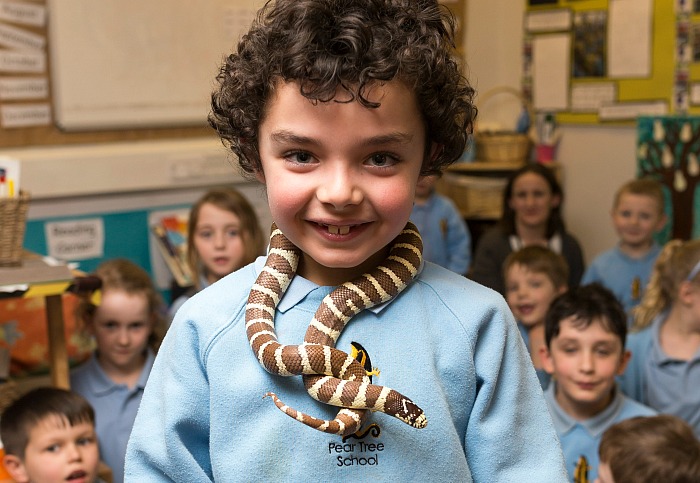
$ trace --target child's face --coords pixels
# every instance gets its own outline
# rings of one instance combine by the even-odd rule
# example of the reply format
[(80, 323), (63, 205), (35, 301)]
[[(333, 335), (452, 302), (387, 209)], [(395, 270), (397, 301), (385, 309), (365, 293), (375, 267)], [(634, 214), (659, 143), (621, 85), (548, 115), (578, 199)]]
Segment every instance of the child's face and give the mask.
[(526, 172), (514, 180), (512, 187), (512, 193), (508, 202), (510, 207), (515, 213), (515, 219), (517, 224), (532, 228), (537, 228), (546, 227), (550, 214), (551, 210), (558, 206), (560, 202), (559, 196), (553, 194), (546, 179), (536, 173), (530, 172)]
[(543, 323), (547, 311), (554, 298), (565, 290), (565, 287), (556, 287), (550, 278), (545, 273), (532, 271), (527, 266), (515, 263), (506, 272), (506, 300), (515, 317), (520, 323), (529, 328)]
[(245, 253), (240, 221), (237, 215), (227, 210), (222, 209), (211, 203), (204, 203), (200, 208), (193, 238), (196, 250), (205, 269), (209, 283), (216, 281), (241, 267)]
[(655, 233), (662, 229), (665, 223), (665, 216), (661, 211), (656, 200), (650, 196), (630, 193), (622, 193), (619, 198), (617, 205), (611, 213), (614, 227), (620, 239), (622, 245), (629, 248), (644, 248), (651, 245)]
[(152, 329), (153, 324), (146, 295), (141, 293), (128, 293), (122, 290), (112, 289), (103, 291), (101, 302), (95, 313), (92, 324), (92, 330), (96, 340), (98, 351), (98, 361), (107, 372), (112, 371), (123, 374), (130, 374), (141, 369), (145, 360), (145, 352)]
[[(399, 81), (374, 85), (368, 96), (371, 100), (381, 102), (379, 109), (365, 108), (357, 102), (311, 102), (300, 94), (298, 84), (280, 82), (268, 103), (264, 118), (259, 129), (259, 147), (263, 171), (257, 175), (266, 185), (272, 217), (282, 231), (305, 254), (298, 271), (301, 275), (321, 285), (336, 285), (360, 275), (380, 263), (387, 255), (387, 246), (404, 227), (411, 213), (416, 185), (424, 159), (425, 145), (425, 128), (413, 92)], [(342, 101), (348, 97), (340, 90), (337, 100)]]
[(610, 466), (608, 464), (601, 461), (598, 467), (598, 476), (594, 482), (595, 483), (615, 483)]
[(630, 355), (622, 346), (619, 336), (607, 330), (599, 320), (594, 320), (587, 328), (576, 328), (573, 323), (574, 318), (570, 317), (560, 321), (560, 333), (552, 339), (549, 349), (542, 348), (542, 360), (544, 369), (556, 378), (556, 398), (561, 407), (575, 419), (586, 419), (598, 414), (606, 408), (612, 399), (615, 377), (623, 373)]
[(39, 421), (30, 431), (29, 438), (23, 461), (12, 455), (5, 456), (5, 464), (14, 479), (19, 483), (29, 482), (34, 483), (53, 483), (69, 481), (73, 483), (90, 483), (96, 481), (99, 461), (99, 452), (97, 440), (93, 424), (86, 422), (79, 423), (72, 426), (66, 419), (56, 415), (51, 415)]

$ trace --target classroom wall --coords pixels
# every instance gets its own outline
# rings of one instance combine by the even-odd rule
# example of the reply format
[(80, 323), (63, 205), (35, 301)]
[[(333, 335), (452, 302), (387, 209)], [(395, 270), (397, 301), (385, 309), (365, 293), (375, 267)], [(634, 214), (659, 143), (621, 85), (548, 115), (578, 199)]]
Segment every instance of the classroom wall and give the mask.
[[(563, 137), (556, 157), (562, 167), (563, 187), (565, 193), (564, 216), (569, 229), (580, 241), (587, 261), (591, 261), (597, 254), (615, 244), (617, 240), (609, 219), (610, 206), (615, 189), (626, 180), (635, 176), (636, 170), (635, 150), (636, 132), (634, 127), (566, 126), (562, 128)], [(525, 0), (468, 0), (466, 13), (465, 48), (469, 78), (479, 93), (484, 93), (496, 86), (506, 85), (519, 89), (522, 72), (522, 31)], [(519, 108), (518, 102), (506, 99), (491, 101), (480, 109), (480, 122), (498, 122), (507, 127), (513, 127)]]

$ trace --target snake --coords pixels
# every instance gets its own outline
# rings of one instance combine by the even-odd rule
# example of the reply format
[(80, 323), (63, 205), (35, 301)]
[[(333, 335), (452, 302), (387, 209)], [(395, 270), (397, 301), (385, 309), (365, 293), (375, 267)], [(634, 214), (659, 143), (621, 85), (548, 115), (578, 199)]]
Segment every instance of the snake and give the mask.
[(277, 306), (296, 273), (302, 254), (301, 250), (290, 241), (273, 222), (267, 260), (251, 288), (246, 307), (246, 332), (251, 349), (264, 369), (272, 374), (282, 376), (303, 376), (305, 387), (310, 396), (320, 402), (341, 408), (333, 420), (320, 419), (298, 411), (286, 405), (271, 391), (263, 397), (271, 397), (278, 409), (301, 423), (322, 432), (346, 436), (358, 431), (366, 418), (368, 410), (381, 412), (394, 417), (415, 428), (425, 428), (427, 419), (422, 409), (409, 398), (390, 388), (372, 384), (369, 372), (354, 357), (335, 347), (336, 341), (351, 318), (364, 310), (389, 301), (405, 289), (418, 273), (422, 262), (422, 240), (415, 225), (409, 222), (392, 242), (387, 258), (375, 268), (351, 281), (341, 284), (325, 296), (311, 320), (302, 344), (296, 345), (280, 344), (275, 331), (275, 314)]

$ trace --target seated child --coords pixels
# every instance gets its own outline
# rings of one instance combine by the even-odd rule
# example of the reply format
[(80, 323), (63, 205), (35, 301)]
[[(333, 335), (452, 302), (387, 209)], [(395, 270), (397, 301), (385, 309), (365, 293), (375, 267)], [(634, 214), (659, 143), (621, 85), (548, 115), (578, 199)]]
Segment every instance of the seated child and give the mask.
[(517, 321), (519, 330), (528, 349), (539, 380), (543, 390), (549, 385), (550, 375), (543, 369), (540, 350), (545, 344), (545, 316), (552, 301), (567, 289), (568, 267), (563, 257), (549, 249), (541, 246), (527, 246), (508, 255), (505, 261), (503, 270), (506, 287), (506, 300)]
[(98, 297), (85, 298), (78, 307), (78, 316), (85, 326), (85, 331), (96, 340), (96, 349), (91, 358), (71, 372), (71, 388), (88, 400), (95, 410), (97, 431), (102, 459), (112, 470), (114, 483), (122, 483), (126, 446), (141, 399), (165, 326), (162, 301), (147, 272), (132, 262), (125, 259), (113, 259), (101, 263), (94, 274), (103, 282)]
[(553, 375), (553, 381), (544, 393), (562, 446), (569, 475), (575, 483), (594, 480), (597, 474), (598, 462), (598, 446), (603, 432), (614, 423), (636, 416), (650, 416), (657, 412), (627, 397), (616, 387), (615, 378), (624, 371), (631, 354), (624, 349), (627, 330), (627, 320), (622, 306), (611, 292), (596, 282), (570, 290), (555, 299), (547, 313), (545, 324), (546, 346), (542, 348), (542, 359), (545, 370)]
[(677, 416), (689, 423), (694, 429), (696, 437), (700, 438), (700, 390), (692, 389), (700, 387), (700, 240), (683, 241), (674, 239), (665, 245), (657, 260), (642, 300), (634, 310), (634, 325), (626, 346), (634, 355), (627, 371), (620, 377), (620, 386), (627, 395), (663, 413)]
[(692, 428), (684, 421), (671, 415), (659, 415), (657, 416), (631, 418), (613, 425), (604, 432), (599, 447), (600, 462), (597, 483), (624, 483), (628, 482), (641, 483), (700, 483), (700, 441), (694, 436)]
[(94, 411), (88, 402), (81, 396), (73, 392), (56, 388), (43, 387), (32, 390), (12, 403), (4, 410), (0, 419), (0, 439), (4, 445), (5, 455), (3, 459), (4, 466), (16, 483), (54, 483), (66, 481), (76, 481), (91, 483), (98, 481), (99, 452), (94, 423)]
[(563, 458), (541, 390), (510, 311), (501, 295), (438, 265), (421, 263), (419, 235), (409, 220), (419, 177), (437, 173), (462, 156), (474, 119), (473, 93), (453, 55), (454, 16), (436, 0), (278, 0), (266, 3), (219, 73), (209, 121), (245, 171), (263, 183), (274, 224), (268, 254), (199, 292), (178, 311), (155, 361), (128, 445), (126, 473), (130, 481), (435, 481), (437, 471), (442, 481), (562, 481), (566, 479)]
[(435, 263), (463, 275), (467, 273), (471, 259), (471, 236), (465, 221), (451, 200), (435, 191), (435, 184), (438, 178), (437, 174), (421, 178), (416, 187), (415, 200), (410, 218), (417, 227), (423, 239), (424, 248), (423, 253), (424, 260)]
[(610, 289), (620, 301), (628, 314), (639, 303), (652, 271), (654, 263), (661, 249), (654, 239), (654, 235), (662, 229), (666, 222), (666, 216), (664, 212), (664, 196), (660, 183), (650, 178), (631, 180), (619, 188), (615, 196), (611, 214), (613, 225), (619, 237), (617, 246), (599, 255), (588, 267), (582, 279), (582, 284), (598, 282)]
[(187, 259), (190, 270), (194, 277), (194, 286), (181, 295), (175, 298), (169, 309), (170, 320), (177, 311), (192, 295), (236, 270), (254, 261), (256, 257), (263, 253), (263, 236), (255, 211), (244, 195), (232, 188), (222, 188), (209, 190), (190, 209), (187, 232)]

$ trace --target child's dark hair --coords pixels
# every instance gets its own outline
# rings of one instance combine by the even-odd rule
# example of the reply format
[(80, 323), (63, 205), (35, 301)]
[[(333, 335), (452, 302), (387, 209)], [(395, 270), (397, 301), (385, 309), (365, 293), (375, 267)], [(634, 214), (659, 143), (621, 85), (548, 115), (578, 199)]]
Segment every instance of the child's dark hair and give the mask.
[[(460, 71), (454, 56), (455, 19), (447, 8), (438, 4), (436, 0), (270, 0), (260, 11), (250, 30), (240, 41), (236, 52), (228, 56), (217, 77), (218, 87), (212, 95), (212, 109), (208, 122), (219, 133), (223, 143), (235, 153), (244, 172), (253, 173), (262, 171), (258, 147), (258, 129), (265, 115), (265, 108), (278, 82), (298, 81), (302, 95), (314, 102), (333, 102), (339, 88), (349, 95), (349, 102), (356, 101), (369, 109), (379, 106), (366, 97), (373, 84), (398, 80), (414, 90), (426, 129), (426, 154), (422, 174), (435, 173), (460, 158), (472, 131), (476, 110), (472, 103), (474, 92)], [(427, 159), (432, 142), (442, 147), (434, 159)]]
[(609, 465), (612, 476), (616, 482), (655, 483), (659, 482), (670, 483), (697, 483), (700, 479), (700, 441), (696, 438), (690, 425), (675, 416), (667, 415), (630, 418), (611, 426), (603, 433), (599, 447), (600, 461)]
[(508, 235), (516, 235), (515, 212), (510, 206), (510, 202), (513, 196), (513, 187), (516, 180), (521, 176), (528, 173), (533, 173), (543, 178), (546, 182), (553, 196), (558, 196), (560, 201), (558, 205), (552, 208), (549, 216), (546, 235), (549, 238), (555, 234), (565, 231), (565, 226), (561, 214), (561, 207), (563, 200), (563, 191), (552, 169), (537, 163), (530, 163), (525, 165), (513, 173), (508, 179), (503, 194), (503, 213), (500, 222), (501, 229)]
[(530, 245), (509, 254), (503, 264), (504, 280), (507, 280), (507, 273), (510, 268), (515, 265), (521, 265), (532, 272), (545, 274), (551, 281), (556, 288), (566, 287), (569, 274), (568, 264), (565, 259), (560, 255), (548, 248), (536, 245)]
[(94, 411), (91, 405), (80, 395), (71, 391), (52, 387), (40, 387), (30, 391), (10, 404), (2, 413), (0, 420), (0, 436), (6, 453), (24, 459), (24, 454), (29, 441), (30, 432), (36, 425), (49, 416), (56, 416), (71, 426), (82, 423), (89, 423), (94, 425), (95, 421)]
[(561, 321), (571, 317), (573, 325), (578, 329), (583, 329), (589, 326), (595, 321), (599, 321), (606, 329), (619, 337), (624, 350), (627, 332), (627, 318), (621, 304), (610, 290), (598, 283), (593, 283), (571, 289), (555, 298), (551, 304), (545, 317), (545, 338), (548, 349), (553, 339), (559, 335)]
[[(149, 345), (156, 353), (166, 332), (165, 314), (165, 307), (162, 297), (155, 287), (149, 274), (143, 269), (134, 263), (126, 259), (117, 258), (102, 262), (97, 268), (94, 275), (101, 280), (101, 290), (122, 290), (129, 294), (143, 294), (146, 298), (153, 329), (148, 340)], [(89, 297), (84, 297), (77, 306), (76, 311), (77, 319), (85, 326), (91, 323), (97, 307)]]
[(243, 243), (245, 254), (242, 260), (242, 265), (246, 265), (254, 261), (258, 255), (262, 255), (264, 239), (254, 208), (241, 193), (232, 188), (212, 189), (204, 194), (192, 207), (189, 215), (187, 241), (187, 256), (188, 264), (195, 277), (195, 287), (200, 291), (200, 281), (198, 275), (202, 269), (199, 255), (194, 242), (199, 215), (202, 205), (211, 204), (222, 210), (227, 211), (235, 215), (240, 221), (240, 233)]

